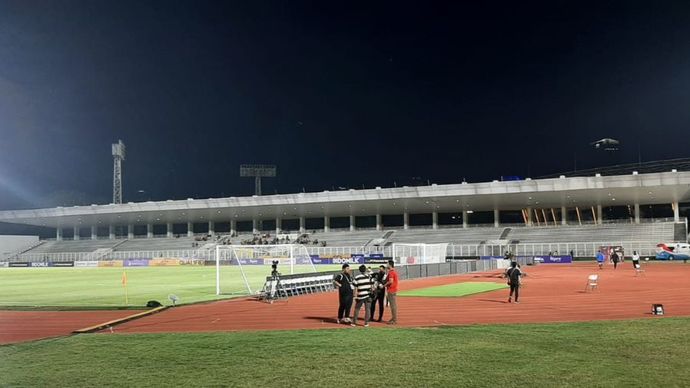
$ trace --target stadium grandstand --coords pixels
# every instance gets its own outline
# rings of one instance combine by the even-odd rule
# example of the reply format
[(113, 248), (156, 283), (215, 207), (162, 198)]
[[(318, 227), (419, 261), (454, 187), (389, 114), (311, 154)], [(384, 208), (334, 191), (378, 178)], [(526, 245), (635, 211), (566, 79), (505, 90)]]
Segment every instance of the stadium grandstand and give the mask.
[[(315, 254), (346, 254), (366, 252), (389, 253), (392, 245), (399, 243), (448, 243), (448, 256), (459, 257), (498, 255), (507, 250), (531, 254), (546, 254), (552, 252), (570, 252), (579, 256), (591, 256), (602, 245), (622, 245), (629, 252), (636, 250), (652, 256), (657, 243), (667, 241), (688, 241), (687, 219), (680, 214), (690, 200), (690, 172), (675, 169), (644, 173), (633, 169), (628, 174), (608, 175), (597, 173), (586, 176), (561, 176), (550, 178), (389, 188), (242, 197), (176, 200), (5, 211), (0, 212), (0, 222), (37, 226), (54, 229), (55, 238), (30, 242), (5, 255), (4, 259), (19, 261), (102, 260), (119, 258), (186, 257), (208, 258), (218, 244), (261, 244), (302, 243)], [(677, 167), (688, 166), (688, 159), (670, 161)], [(637, 167), (655, 169), (664, 163), (656, 162)], [(622, 165), (610, 171), (624, 171)]]

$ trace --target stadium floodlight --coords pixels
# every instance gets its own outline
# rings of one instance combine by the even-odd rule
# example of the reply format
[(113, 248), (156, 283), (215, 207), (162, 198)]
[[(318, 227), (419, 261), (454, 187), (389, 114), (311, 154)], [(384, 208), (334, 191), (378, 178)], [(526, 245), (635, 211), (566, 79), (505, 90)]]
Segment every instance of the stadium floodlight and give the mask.
[(274, 165), (248, 164), (240, 165), (240, 177), (255, 177), (255, 195), (262, 195), (261, 184), (261, 177), (275, 177), (277, 173), (277, 167)]
[(124, 143), (120, 140), (118, 140), (118, 143), (112, 144), (113, 168), (113, 204), (122, 204), (122, 163), (125, 159), (125, 155), (126, 151)]

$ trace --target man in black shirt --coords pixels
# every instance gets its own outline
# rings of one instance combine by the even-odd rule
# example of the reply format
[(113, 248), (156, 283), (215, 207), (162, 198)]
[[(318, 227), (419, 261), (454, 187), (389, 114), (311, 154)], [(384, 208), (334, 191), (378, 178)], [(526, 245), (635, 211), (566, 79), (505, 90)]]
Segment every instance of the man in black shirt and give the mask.
[(342, 264), (342, 272), (335, 277), (334, 282), (335, 287), (338, 288), (339, 294), (339, 302), (338, 315), (336, 323), (351, 323), (350, 314), (353, 301), (353, 287), (352, 283), (351, 270), (348, 264)]
[(376, 305), (378, 302), (379, 310), (379, 316), (377, 321), (381, 323), (384, 310), (384, 306), (386, 289), (385, 286), (387, 280), (386, 275), (386, 267), (383, 265), (381, 265), (376, 273), (372, 275), (375, 285), (375, 290), (373, 294), (371, 306), (371, 313), (372, 321), (375, 315)]
[(510, 287), (510, 292), (509, 296), (508, 303), (511, 303), (513, 294), (515, 294), (515, 303), (519, 303), (519, 292), (521, 280), (522, 273), (516, 262), (512, 262), (510, 268), (506, 271), (506, 275), (508, 279), (508, 284)]

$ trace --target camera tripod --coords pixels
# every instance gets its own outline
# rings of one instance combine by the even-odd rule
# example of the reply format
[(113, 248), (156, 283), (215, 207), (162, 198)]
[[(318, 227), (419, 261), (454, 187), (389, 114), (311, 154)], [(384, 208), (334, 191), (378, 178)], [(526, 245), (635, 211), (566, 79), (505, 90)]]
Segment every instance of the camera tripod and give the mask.
[(282, 285), (279, 274), (275, 272), (271, 274), (271, 278), (265, 282), (263, 290), (260, 298), (271, 304), (277, 300), (283, 299), (287, 300), (288, 296), (286, 288)]

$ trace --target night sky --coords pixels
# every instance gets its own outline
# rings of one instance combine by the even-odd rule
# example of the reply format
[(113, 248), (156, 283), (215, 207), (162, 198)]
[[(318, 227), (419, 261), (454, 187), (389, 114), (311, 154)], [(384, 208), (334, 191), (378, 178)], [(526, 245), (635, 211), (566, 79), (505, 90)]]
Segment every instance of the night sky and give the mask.
[[(238, 177), (240, 163), (277, 163), (279, 178), (264, 181), (264, 194), (366, 187), (492, 180), (506, 175), (537, 176), (586, 167), (638, 161), (638, 149), (643, 161), (690, 156), (690, 2), (581, 2), (409, 2), (187, 1), (0, 1), (0, 209), (111, 202), (112, 182), (110, 144), (122, 138), (129, 151), (124, 166), (124, 200), (133, 201), (251, 195), (254, 181)], [(605, 136), (622, 140), (621, 150), (614, 155), (593, 150), (589, 143)]]

